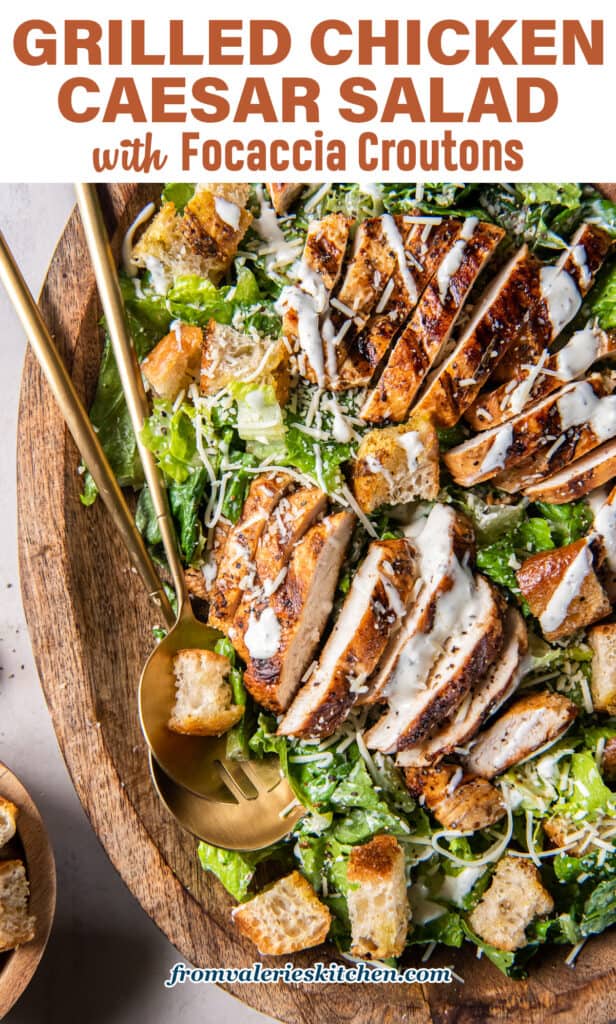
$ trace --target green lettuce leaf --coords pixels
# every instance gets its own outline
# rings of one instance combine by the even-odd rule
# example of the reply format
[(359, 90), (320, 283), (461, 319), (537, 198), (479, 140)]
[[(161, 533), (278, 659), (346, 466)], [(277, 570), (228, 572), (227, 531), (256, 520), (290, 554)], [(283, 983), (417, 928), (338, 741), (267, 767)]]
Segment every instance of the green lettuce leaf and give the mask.
[(602, 882), (596, 887), (585, 903), (580, 928), (582, 935), (587, 936), (599, 933), (616, 923), (616, 877)]
[(183, 213), (186, 205), (194, 195), (195, 191), (195, 185), (187, 183), (166, 183), (162, 193), (162, 198), (164, 202), (173, 202), (178, 213)]
[(591, 315), (597, 318), (601, 328), (605, 330), (616, 330), (616, 263), (613, 263), (602, 276), (597, 286), (591, 294), (590, 309)]
[(198, 848), (198, 856), (203, 869), (215, 875), (233, 897), (241, 903), (249, 897), (249, 888), (255, 873), (257, 865), (263, 861), (271, 859), (282, 859), (284, 863), (289, 860), (289, 850), (281, 843), (257, 851), (240, 853), (226, 850), (212, 846), (204, 842), (200, 842)]
[[(332, 442), (317, 442), (293, 426), (291, 420), (286, 435), (286, 445), (287, 453), (285, 459), (285, 464), (296, 468), (309, 476), (318, 484), (323, 483), (327, 492), (331, 493), (341, 488), (344, 482), (340, 467), (352, 457), (353, 450), (351, 445)], [(317, 458), (315, 447), (320, 452), (321, 462), (321, 474), (317, 470)]]

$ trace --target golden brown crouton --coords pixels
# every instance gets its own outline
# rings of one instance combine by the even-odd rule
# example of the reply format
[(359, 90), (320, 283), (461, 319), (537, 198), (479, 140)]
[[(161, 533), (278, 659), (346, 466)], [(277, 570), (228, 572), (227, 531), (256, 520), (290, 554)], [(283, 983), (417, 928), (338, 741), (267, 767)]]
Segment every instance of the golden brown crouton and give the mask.
[(168, 725), (171, 730), (178, 733), (203, 736), (220, 736), (237, 723), (244, 713), (244, 707), (232, 703), (233, 698), (231, 688), (227, 681), (231, 666), (227, 658), (212, 651), (191, 649), (179, 651), (174, 657), (173, 668), (176, 684), (176, 699)]
[(588, 641), (593, 651), (591, 689), (593, 703), (595, 710), (616, 714), (616, 622), (593, 627), (589, 632)]
[(499, 861), (490, 885), (480, 901), (469, 917), (469, 922), (474, 931), (485, 941), (499, 949), (514, 951), (526, 945), (526, 928), (537, 917), (550, 913), (554, 907), (553, 898), (543, 886), (537, 868), (526, 859), (506, 855)]
[(0, 952), (7, 951), (32, 940), (35, 934), (35, 918), (28, 913), (28, 900), (29, 888), (24, 865), (21, 860), (8, 860), (0, 864)]
[(348, 862), (347, 877), (349, 888), (347, 898), (352, 930), (352, 954), (361, 957), (382, 958), (399, 956), (404, 949), (409, 925), (410, 911), (407, 894), (404, 856), (401, 846), (393, 836), (378, 835), (368, 843), (353, 848)]
[(160, 341), (141, 364), (142, 371), (153, 390), (160, 397), (173, 401), (182, 390), (187, 388), (199, 379), (203, 334), (200, 327), (182, 323), (178, 325)]
[(331, 915), (328, 909), (317, 897), (309, 883), (297, 870), (288, 876), (281, 879), (249, 901), (234, 909), (233, 920), (239, 931), (256, 945), (260, 953), (268, 955), (285, 955), (315, 946), (325, 941), (331, 922)]
[(193, 274), (211, 279), (216, 283), (229, 266), (237, 251), (238, 245), (253, 219), (245, 207), (250, 191), (249, 185), (212, 184), (198, 186), (194, 196), (186, 206), (183, 214), (179, 214), (172, 202), (166, 203), (145, 230), (133, 249), (132, 258), (137, 266), (149, 269), (159, 277), (172, 279), (180, 275)]
[(208, 276), (216, 283), (228, 268), (237, 251), (238, 246), (252, 220), (252, 215), (244, 208), (250, 193), (249, 185), (209, 184), (199, 187), (185, 208), (181, 226), (183, 235), (192, 251), (200, 255), (207, 265)]
[(250, 336), (238, 332), (231, 327), (211, 320), (204, 331), (200, 377), (200, 387), (203, 394), (215, 393), (234, 381), (248, 383), (252, 380), (271, 381), (275, 389), (277, 401), (283, 406), (287, 401), (290, 380), (287, 349), (281, 339), (275, 340)]
[(418, 768), (410, 767), (405, 770), (405, 780), (411, 794), (418, 798), (424, 797), (425, 805), (445, 828), (466, 831), (473, 831), (493, 824), (505, 815), (505, 808), (498, 790), (486, 779), (474, 777), (464, 773), (459, 766), (452, 764), (442, 764), (434, 768)]
[(190, 249), (182, 232), (182, 217), (178, 214), (174, 202), (166, 202), (146, 228), (132, 250), (132, 260), (137, 267), (149, 269), (163, 278), (168, 277), (167, 285), (173, 278), (182, 274), (193, 274), (203, 277), (207, 277), (207, 264), (200, 255)]
[(10, 801), (0, 796), (0, 848), (7, 843), (14, 837), (16, 830), (16, 824), (18, 812), (18, 808)]
[(406, 424), (371, 431), (362, 438), (352, 469), (353, 490), (358, 503), (364, 512), (370, 513), (380, 506), (403, 503), (421, 498), (428, 500), (436, 499), (439, 489), (439, 450), (436, 432), (431, 423), (424, 419), (410, 419)]
[(520, 589), (532, 612), (539, 620), (544, 636), (549, 640), (555, 640), (569, 635), (576, 630), (591, 624), (611, 613), (611, 604), (594, 570), (600, 566), (600, 548), (586, 537), (564, 547), (536, 553), (526, 559), (516, 574)]

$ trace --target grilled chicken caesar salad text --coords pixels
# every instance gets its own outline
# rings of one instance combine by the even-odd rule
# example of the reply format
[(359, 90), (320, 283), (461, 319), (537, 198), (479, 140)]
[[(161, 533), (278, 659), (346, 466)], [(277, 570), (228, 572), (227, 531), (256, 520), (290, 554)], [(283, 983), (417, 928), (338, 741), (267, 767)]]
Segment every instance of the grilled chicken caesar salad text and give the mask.
[[(170, 727), (182, 732), (225, 735), (231, 758), (277, 755), (305, 814), (287, 840), (257, 854), (236, 854), (200, 844), (199, 857), (236, 899), (235, 925), (265, 953), (288, 953), (331, 939), (346, 956), (392, 961), (414, 944), (426, 960), (438, 944), (457, 948), (467, 941), (512, 977), (544, 943), (566, 943), (571, 963), (588, 937), (616, 922), (616, 692), (616, 488), (616, 377), (610, 365), (616, 348), (616, 207), (587, 184), (302, 185), (167, 184), (159, 208), (149, 204), (125, 239), (123, 287), (128, 318), (153, 403), (144, 438), (165, 473), (194, 601), (222, 635), (215, 652), (184, 652), (176, 659), (177, 701)], [(92, 417), (121, 483), (139, 490), (137, 523), (158, 557), (160, 540), (109, 345), (105, 347)], [(93, 502), (96, 490), (86, 473), (83, 500)]]

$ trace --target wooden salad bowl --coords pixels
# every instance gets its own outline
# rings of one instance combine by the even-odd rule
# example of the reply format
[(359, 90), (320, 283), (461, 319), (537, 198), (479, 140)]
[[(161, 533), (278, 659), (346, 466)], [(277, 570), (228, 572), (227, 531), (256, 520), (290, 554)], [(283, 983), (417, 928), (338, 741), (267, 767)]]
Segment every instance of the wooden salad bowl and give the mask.
[(35, 939), (15, 950), (0, 954), (0, 1021), (6, 1015), (26, 989), (36, 970), (45, 950), (54, 917), (56, 896), (56, 878), (53, 852), (41, 817), (32, 799), (15, 775), (0, 762), (0, 795), (14, 803), (19, 809), (16, 840), (21, 848), (19, 854), (24, 859), (30, 887), (30, 911), (36, 918)]
[[(157, 619), (100, 502), (87, 509), (80, 504), (79, 457), (32, 354), (27, 352), (23, 374), (19, 419), (18, 458), (19, 551), (23, 599), (40, 677), (63, 754), (81, 802), (109, 856), (134, 896), (187, 962), (197, 966), (245, 967), (259, 957), (254, 947), (237, 935), (230, 920), (231, 900), (216, 879), (200, 870), (194, 839), (180, 829), (158, 801), (150, 781), (145, 745), (138, 724), (136, 692), (139, 675), (153, 644), (152, 631)], [(616, 1020), (616, 933), (615, 929), (587, 943), (574, 969), (565, 965), (566, 947), (547, 949), (532, 961), (527, 981), (509, 980), (471, 949), (436, 951), (429, 966), (451, 965), (463, 981), (445, 985), (228, 985), (227, 990), (261, 1012), (294, 1024), (320, 1024), (324, 1021), (351, 1021), (355, 1024), (419, 1024), (516, 1020), (517, 1024), (590, 1021), (601, 1024)], [(40, 297), (43, 313), (85, 402), (92, 401), (101, 351), (100, 309), (78, 214), (73, 212), (56, 250)], [(150, 185), (110, 185), (99, 189), (117, 255), (126, 229), (144, 204), (158, 195)], [(335, 958), (334, 949), (321, 949), (292, 957), (297, 967)]]

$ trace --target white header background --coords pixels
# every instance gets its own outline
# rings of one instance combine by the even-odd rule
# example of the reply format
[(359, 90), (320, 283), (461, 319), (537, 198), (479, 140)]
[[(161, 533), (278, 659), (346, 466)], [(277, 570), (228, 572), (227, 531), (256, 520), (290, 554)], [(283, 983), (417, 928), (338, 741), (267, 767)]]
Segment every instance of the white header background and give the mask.
[[(4, 2), (0, 14), (0, 116), (2, 124), (0, 171), (1, 181), (134, 180), (144, 175), (117, 170), (96, 176), (92, 164), (93, 148), (117, 148), (123, 139), (141, 137), (150, 129), (155, 143), (168, 157), (164, 170), (149, 175), (158, 180), (256, 180), (264, 176), (250, 171), (206, 173), (195, 164), (188, 172), (181, 169), (181, 132), (194, 131), (214, 139), (313, 139), (316, 129), (348, 143), (346, 172), (276, 173), (276, 180), (473, 180), (613, 180), (616, 156), (613, 103), (616, 92), (616, 8), (601, 1), (519, 0), (506, 6), (490, 0), (473, 0), (462, 8), (451, 0), (435, 0), (431, 4), (406, 2), (356, 3), (341, 10), (322, 0), (301, 4), (270, 0), (264, 7), (238, 0), (226, 6), (152, 0), (139, 6), (111, 0), (105, 3), (27, 2), (21, 5)], [(557, 20), (557, 29), (564, 18), (579, 19), (589, 33), (592, 18), (605, 20), (605, 62), (603, 67), (588, 67), (581, 58), (576, 66), (504, 66), (494, 58), (489, 66), (477, 67), (469, 60), (455, 67), (443, 67), (426, 58), (421, 66), (385, 67), (381, 49), (371, 67), (359, 67), (355, 56), (344, 64), (328, 68), (317, 63), (310, 51), (310, 32), (318, 21), (334, 17), (354, 25), (359, 18), (371, 19), (378, 33), (385, 19), (420, 19), (426, 29), (438, 19), (459, 19), (471, 27), (474, 20), (486, 17), (494, 26), (502, 19)], [(62, 23), (67, 19), (92, 19), (105, 24), (110, 18), (145, 19), (148, 51), (166, 52), (170, 19), (185, 19), (185, 50), (207, 55), (207, 19), (276, 19), (286, 24), (294, 37), (291, 53), (282, 64), (269, 67), (232, 66), (140, 67), (88, 67), (84, 53), (78, 66), (23, 66), (13, 52), (13, 34), (22, 21), (41, 18), (57, 28), (59, 60), (62, 56)], [(186, 78), (186, 107), (190, 108), (190, 81), (207, 75), (227, 80), (232, 108), (247, 75), (264, 76), (280, 117), (281, 77), (315, 77), (320, 85), (321, 124), (265, 124), (254, 115), (244, 124), (226, 123), (207, 125), (188, 118), (185, 124), (137, 125), (126, 115), (114, 124), (103, 124), (101, 118), (86, 124), (69, 124), (58, 111), (58, 91), (65, 80), (82, 75), (97, 81), (103, 107), (115, 77), (133, 76), (148, 117), (151, 76)], [(426, 111), (428, 77), (444, 77), (447, 106), (468, 111), (480, 76), (497, 76), (512, 107), (517, 77), (543, 77), (554, 83), (560, 96), (557, 113), (547, 122), (535, 124), (499, 124), (493, 115), (478, 124), (415, 124), (399, 118), (394, 124), (348, 124), (338, 115), (340, 80), (357, 75), (376, 81), (378, 97), (384, 98), (393, 76), (411, 77)], [(358, 134), (372, 130), (383, 138), (440, 139), (447, 127), (459, 138), (522, 139), (525, 164), (520, 172), (379, 172), (369, 175), (354, 166)], [(514, 28), (510, 35), (512, 47), (519, 35)]]

